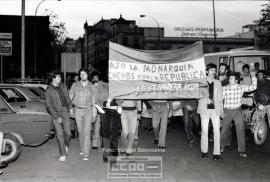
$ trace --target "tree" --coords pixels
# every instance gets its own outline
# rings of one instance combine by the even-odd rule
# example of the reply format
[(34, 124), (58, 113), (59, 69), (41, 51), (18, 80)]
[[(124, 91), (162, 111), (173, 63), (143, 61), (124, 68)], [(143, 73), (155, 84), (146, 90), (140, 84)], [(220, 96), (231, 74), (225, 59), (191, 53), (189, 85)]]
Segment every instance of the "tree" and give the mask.
[(48, 16), (49, 16), (50, 24), (50, 30), (52, 37), (52, 45), (59, 46), (63, 45), (64, 42), (67, 37), (67, 32), (65, 27), (65, 23), (60, 20), (59, 19), (58, 15), (51, 11), (47, 9), (45, 11)]
[(50, 25), (49, 25), (51, 41), (51, 68), (49, 69), (54, 70), (60, 70), (61, 62), (61, 53), (63, 52), (64, 48), (64, 43), (67, 38), (67, 32), (65, 27), (65, 23), (60, 20), (59, 21), (59, 16), (52, 11), (47, 9), (46, 8), (45, 13), (48, 17), (49, 16)]
[(262, 5), (263, 9), (262, 7), (261, 13), (260, 11), (261, 16), (259, 20), (254, 21), (254, 23), (258, 24), (259, 26), (262, 25), (268, 24), (270, 21), (270, 0), (267, 0), (268, 3)]

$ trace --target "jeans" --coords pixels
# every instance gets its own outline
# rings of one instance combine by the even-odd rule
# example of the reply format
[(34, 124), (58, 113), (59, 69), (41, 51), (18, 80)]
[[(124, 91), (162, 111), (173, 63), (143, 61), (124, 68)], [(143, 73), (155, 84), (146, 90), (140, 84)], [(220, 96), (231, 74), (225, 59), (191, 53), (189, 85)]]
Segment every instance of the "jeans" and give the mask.
[(201, 152), (203, 153), (207, 153), (208, 151), (208, 133), (209, 123), (210, 119), (211, 119), (213, 127), (214, 137), (214, 147), (213, 154), (216, 155), (220, 155), (220, 116), (216, 114), (216, 113), (215, 109), (207, 109), (207, 112), (200, 114), (201, 118), (201, 125), (202, 129), (201, 138)]
[(80, 109), (76, 108), (75, 111), (75, 118), (78, 130), (79, 135), (79, 139), (80, 151), (83, 152), (83, 157), (84, 157), (88, 158), (89, 156), (91, 140), (91, 131), (93, 112), (93, 108)]
[(155, 140), (158, 140), (159, 142), (158, 146), (161, 147), (165, 147), (166, 134), (168, 121), (169, 107), (168, 109), (167, 105), (164, 105), (164, 109), (162, 110), (157, 111), (153, 110), (152, 114), (152, 118), (153, 126), (154, 136)]
[(59, 123), (56, 118), (53, 122), (55, 128), (57, 140), (58, 147), (60, 155), (61, 156), (65, 156), (66, 154), (66, 150), (65, 148), (66, 146), (69, 147), (69, 143), (71, 135), (70, 119), (68, 110), (66, 109), (68, 108), (63, 108), (62, 113), (62, 123)]
[(100, 118), (100, 114), (97, 114), (96, 120), (93, 124), (93, 128), (92, 139), (92, 146), (95, 147), (100, 147), (101, 143), (100, 138), (100, 128), (101, 124), (100, 121), (101, 123)]
[(137, 110), (123, 110), (121, 114), (122, 134), (121, 132), (121, 145), (126, 152), (127, 153), (132, 153), (133, 151), (133, 147), (137, 125), (138, 120), (137, 119)]
[(225, 116), (223, 120), (223, 123), (221, 131), (221, 146), (226, 146), (228, 139), (228, 132), (231, 128), (231, 124), (232, 120), (234, 120), (236, 129), (238, 145), (238, 152), (245, 152), (246, 148), (245, 143), (246, 142), (245, 135), (245, 124), (242, 117), (242, 110), (240, 109), (224, 109), (224, 112)]

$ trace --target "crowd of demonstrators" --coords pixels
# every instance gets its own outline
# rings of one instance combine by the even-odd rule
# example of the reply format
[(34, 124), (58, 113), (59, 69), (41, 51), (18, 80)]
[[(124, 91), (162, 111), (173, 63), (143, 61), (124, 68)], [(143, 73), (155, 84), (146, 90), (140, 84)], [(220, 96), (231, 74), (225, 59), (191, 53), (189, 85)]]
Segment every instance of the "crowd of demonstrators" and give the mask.
[(208, 97), (198, 99), (152, 100), (124, 100), (109, 98), (108, 88), (108, 84), (101, 81), (98, 73), (94, 71), (88, 79), (88, 71), (82, 68), (79, 72), (79, 80), (73, 83), (68, 94), (66, 87), (61, 82), (61, 78), (60, 73), (54, 73), (51, 78), (51, 83), (48, 87), (45, 95), (48, 112), (52, 115), (57, 137), (58, 144), (60, 155), (60, 161), (65, 161), (67, 152), (69, 145), (70, 135), (69, 116), (73, 113), (70, 109), (73, 105), (79, 136), (80, 153), (83, 157), (83, 160), (89, 160), (90, 148), (94, 149), (103, 146), (103, 158), (104, 162), (108, 161), (108, 157), (113, 156), (117, 156), (120, 150), (121, 154), (128, 156), (134, 152), (134, 147), (138, 138), (138, 128), (140, 119), (143, 126), (150, 131), (153, 129), (154, 141), (158, 148), (162, 149), (166, 149), (166, 137), (168, 121), (169, 116), (173, 123), (182, 120), (186, 137), (187, 143), (191, 148), (194, 143), (195, 134), (192, 130), (194, 123), (196, 128), (201, 127), (200, 145), (202, 158), (208, 158), (209, 128), (213, 128), (214, 149), (213, 150), (213, 160), (222, 160), (221, 155), (225, 146), (230, 145), (231, 141), (231, 129), (232, 121), (234, 121), (236, 130), (238, 146), (238, 150), (240, 157), (247, 157), (246, 151), (245, 124), (242, 117), (242, 107), (247, 93), (255, 90), (255, 102), (263, 104), (266, 109), (268, 120), (270, 119), (270, 81), (266, 79), (263, 70), (256, 70), (258, 78), (258, 83), (255, 76), (255, 71), (250, 71), (249, 65), (243, 65), (242, 69), (243, 73), (242, 75), (230, 71), (228, 65), (221, 63), (217, 73), (217, 66), (211, 63), (206, 66), (206, 80), (208, 92)]

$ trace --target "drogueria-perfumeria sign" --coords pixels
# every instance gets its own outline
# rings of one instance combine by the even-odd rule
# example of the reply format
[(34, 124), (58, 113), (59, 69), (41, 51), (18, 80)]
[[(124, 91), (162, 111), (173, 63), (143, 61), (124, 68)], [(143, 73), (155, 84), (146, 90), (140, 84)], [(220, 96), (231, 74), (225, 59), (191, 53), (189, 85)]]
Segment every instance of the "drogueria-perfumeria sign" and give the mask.
[[(200, 27), (174, 27), (174, 31), (177, 31), (181, 33), (181, 34), (177, 36), (185, 37), (214, 37), (214, 28)], [(216, 33), (216, 36), (221, 33), (225, 31), (224, 30), (223, 28), (217, 28), (215, 29)]]

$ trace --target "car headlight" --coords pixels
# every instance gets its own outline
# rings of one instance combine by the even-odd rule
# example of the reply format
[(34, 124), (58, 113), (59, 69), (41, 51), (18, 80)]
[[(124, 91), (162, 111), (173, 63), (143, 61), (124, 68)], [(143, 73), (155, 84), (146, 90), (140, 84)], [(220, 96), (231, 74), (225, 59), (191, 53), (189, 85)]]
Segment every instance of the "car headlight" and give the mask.
[(261, 104), (258, 104), (258, 110), (262, 111), (264, 108), (265, 107)]

